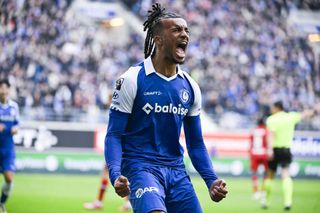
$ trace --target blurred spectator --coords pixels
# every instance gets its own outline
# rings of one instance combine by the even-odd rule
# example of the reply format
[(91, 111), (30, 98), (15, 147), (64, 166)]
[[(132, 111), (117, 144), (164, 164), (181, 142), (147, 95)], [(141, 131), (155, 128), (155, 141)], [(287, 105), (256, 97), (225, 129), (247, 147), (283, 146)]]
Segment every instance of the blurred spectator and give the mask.
[(110, 89), (118, 72), (122, 72), (130, 63), (138, 61), (142, 56), (134, 52), (140, 42), (133, 33), (132, 38), (127, 45), (129, 54), (113, 44), (100, 44), (100, 49), (94, 49), (94, 41), (95, 27), (86, 27), (73, 17), (66, 18), (71, 1), (61, 0), (57, 1), (41, 0), (19, 1), (4, 1), (1, 8), (1, 12), (0, 39), (1, 44), (0, 61), (1, 77), (8, 76), (15, 87), (15, 97), (21, 105), (22, 113), (25, 109), (25, 115), (33, 109), (34, 114), (31, 118), (40, 119), (69, 120), (72, 113), (95, 113), (100, 109), (107, 109), (109, 104)]
[[(250, 118), (258, 118), (260, 109), (277, 100), (282, 100), (290, 110), (301, 110), (319, 102), (320, 86), (320, 71), (315, 66), (314, 54), (304, 39), (289, 36), (286, 26), (287, 9), (298, 8), (290, 1), (279, 1), (253, 0), (237, 1), (221, 0), (217, 1), (203, 0), (165, 0), (160, 2), (171, 10), (178, 11), (186, 18), (191, 29), (191, 38), (187, 62), (184, 66), (200, 85), (203, 92), (204, 109), (212, 115), (220, 117), (231, 112), (239, 114), (238, 118), (245, 117), (239, 122), (240, 127), (250, 124)], [(131, 35), (129, 41), (121, 47), (111, 43), (96, 43), (95, 34), (95, 26), (90, 27), (82, 25), (76, 18), (67, 15), (72, 1), (62, 0), (57, 1), (41, 0), (26, 0), (6, 1), (2, 4), (0, 16), (0, 49), (0, 77), (8, 76), (15, 87), (15, 97), (22, 109), (36, 109), (36, 119), (53, 119), (72, 120), (72, 114), (87, 113), (99, 114), (99, 111), (107, 109), (114, 79), (130, 65), (143, 59), (143, 55), (140, 54), (144, 39), (135, 34)], [(126, 5), (143, 20), (153, 1), (149, 0), (124, 1)]]
[[(319, 84), (320, 70), (316, 67), (313, 53), (305, 39), (290, 36), (286, 26), (286, 18), (289, 9), (297, 8), (293, 1), (276, 1), (255, 0), (235, 1), (221, 0), (217, 1), (203, 0), (198, 1), (194, 0), (178, 1), (165, 0), (160, 2), (172, 10), (176, 10), (183, 14), (186, 18), (191, 29), (191, 41), (189, 47), (189, 57), (185, 66), (202, 87), (205, 109), (210, 113), (217, 115), (227, 114), (231, 111), (247, 116), (259, 117), (259, 110), (276, 100), (282, 100), (290, 110), (299, 110), (310, 107), (319, 100)], [(134, 12), (143, 18), (153, 1), (149, 0), (137, 0), (128, 4)], [(226, 119), (220, 119), (226, 126)], [(230, 125), (234, 125), (233, 119)]]

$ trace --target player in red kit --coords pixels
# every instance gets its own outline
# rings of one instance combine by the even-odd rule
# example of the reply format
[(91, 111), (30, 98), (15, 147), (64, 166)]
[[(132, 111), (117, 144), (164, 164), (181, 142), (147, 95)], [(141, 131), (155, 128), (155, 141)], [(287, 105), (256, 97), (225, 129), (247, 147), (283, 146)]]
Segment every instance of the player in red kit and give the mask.
[(258, 180), (258, 176), (257, 171), (260, 164), (264, 167), (264, 179), (265, 179), (268, 166), (268, 157), (271, 150), (270, 139), (267, 129), (265, 125), (265, 122), (263, 118), (262, 118), (258, 120), (258, 124), (257, 127), (252, 130), (250, 138), (250, 151), (249, 149), (250, 157), (250, 163), (251, 175), (253, 187), (254, 198), (259, 200), (261, 193), (264, 193), (263, 184), (260, 192), (259, 187)]

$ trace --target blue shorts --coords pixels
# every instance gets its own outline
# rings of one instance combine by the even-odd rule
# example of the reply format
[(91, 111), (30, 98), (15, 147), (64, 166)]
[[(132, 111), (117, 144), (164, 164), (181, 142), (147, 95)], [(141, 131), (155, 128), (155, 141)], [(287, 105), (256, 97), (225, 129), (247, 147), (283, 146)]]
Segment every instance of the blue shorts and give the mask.
[(129, 198), (133, 208), (134, 213), (148, 213), (152, 211), (159, 210), (168, 213), (202, 213), (201, 207), (189, 177), (185, 170), (180, 168), (172, 168), (151, 166), (150, 168), (140, 168), (128, 174), (123, 174), (129, 179), (131, 191)]
[(15, 166), (15, 153), (14, 151), (0, 150), (0, 173), (5, 173), (3, 172), (10, 171), (14, 172), (16, 171)]

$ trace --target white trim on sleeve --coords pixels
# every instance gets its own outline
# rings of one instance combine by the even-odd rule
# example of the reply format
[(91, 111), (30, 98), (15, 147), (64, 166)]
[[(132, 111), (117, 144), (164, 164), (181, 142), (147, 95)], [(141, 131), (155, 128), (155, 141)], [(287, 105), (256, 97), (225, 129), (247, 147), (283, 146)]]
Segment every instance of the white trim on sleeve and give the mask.
[(135, 97), (136, 97), (137, 89), (137, 82), (138, 74), (141, 69), (141, 66), (137, 66), (135, 67), (131, 67), (123, 74), (120, 77), (117, 81), (113, 92), (112, 101), (110, 108), (122, 112), (127, 113), (131, 113)]
[(202, 100), (200, 88), (198, 85), (191, 77), (188, 73), (184, 72), (185, 77), (186, 76), (190, 83), (192, 87), (194, 94), (194, 102), (189, 111), (188, 112), (187, 116), (196, 116), (200, 115), (201, 108), (201, 104)]

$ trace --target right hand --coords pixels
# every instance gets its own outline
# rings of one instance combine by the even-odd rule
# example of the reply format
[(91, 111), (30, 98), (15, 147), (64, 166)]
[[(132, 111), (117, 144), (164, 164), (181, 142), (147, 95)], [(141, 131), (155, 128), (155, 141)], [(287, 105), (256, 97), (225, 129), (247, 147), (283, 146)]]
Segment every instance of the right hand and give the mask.
[(267, 152), (268, 161), (269, 160), (273, 160), (274, 154), (272, 149), (268, 149)]
[(3, 132), (5, 128), (5, 125), (0, 123), (0, 132)]
[(124, 197), (128, 196), (129, 195), (131, 191), (130, 188), (130, 184), (127, 178), (126, 177), (121, 175), (121, 176), (118, 177), (115, 181), (114, 185), (115, 191), (119, 196)]

